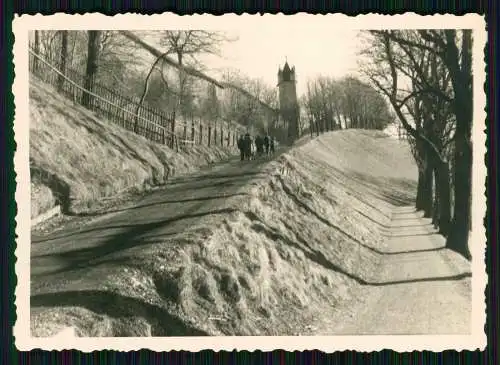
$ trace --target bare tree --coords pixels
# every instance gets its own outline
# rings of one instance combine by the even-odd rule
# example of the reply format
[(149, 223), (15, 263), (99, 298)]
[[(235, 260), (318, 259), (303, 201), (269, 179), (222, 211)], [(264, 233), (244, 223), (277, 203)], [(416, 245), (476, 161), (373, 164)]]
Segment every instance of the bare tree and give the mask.
[[(439, 226), (443, 234), (447, 235), (447, 246), (470, 260), (470, 252), (468, 248), (468, 233), (470, 226), (471, 176), (472, 154), (471, 134), (472, 116), (471, 30), (461, 30), (461, 50), (456, 30), (422, 30), (420, 31), (372, 31), (375, 41), (372, 45), (381, 52), (371, 54), (376, 66), (367, 73), (371, 80), (389, 99), (401, 123), (414, 140), (419, 157), (434, 169), (436, 180), (437, 194), (433, 209), (439, 211)], [(454, 200), (453, 219), (449, 229), (447, 225), (449, 213), (449, 167), (448, 156), (453, 147)], [(426, 207), (432, 192), (432, 175), (427, 173), (428, 177), (422, 180), (426, 188)], [(398, 88), (398, 80), (406, 78), (411, 80), (412, 90), (402, 90)], [(404, 112), (405, 108), (414, 112), (407, 116)], [(422, 195), (417, 193), (417, 205)]]
[(176, 57), (178, 65), (180, 65), (178, 78), (179, 77), (178, 89), (179, 99), (178, 101), (181, 111), (186, 112), (186, 99), (189, 99), (187, 91), (189, 87), (189, 79), (182, 66), (187, 65), (199, 70), (200, 66), (199, 57), (204, 54), (210, 54), (219, 55), (221, 45), (229, 39), (222, 34), (223, 33), (203, 30), (168, 30), (163, 33), (161, 40), (163, 45), (167, 50), (165, 54), (172, 54)]
[[(144, 105), (143, 104), (149, 90), (150, 79), (153, 73), (153, 71), (157, 70), (158, 64), (159, 64), (161, 60), (163, 63), (163, 57), (168, 53), (164, 53), (156, 58), (149, 70), (149, 71), (144, 82), (144, 85), (142, 94), (136, 108), (135, 115), (134, 130), (137, 134), (138, 129), (139, 117), (140, 108)], [(161, 68), (159, 72), (162, 72)]]
[[(35, 30), (34, 33), (34, 51), (38, 56), (40, 53), (40, 35), (38, 30)], [(33, 64), (34, 72), (36, 73), (38, 69), (38, 58), (35, 57), (34, 60), (34, 66)]]
[[(87, 62), (85, 78), (84, 87), (86, 90), (93, 91), (93, 87), (95, 79), (98, 69), (98, 63), (100, 39), (101, 31), (88, 31), (88, 43)], [(88, 108), (92, 107), (91, 96), (89, 93), (84, 93), (82, 99), (82, 105)]]
[(65, 30), (60, 32), (61, 36), (61, 49), (60, 56), (59, 69), (62, 74), (59, 75), (58, 80), (58, 87), (59, 91), (61, 91), (63, 87), (64, 83), (64, 77), (63, 75), (66, 71), (67, 60), (68, 50), (68, 32), (69, 31)]
[(142, 61), (139, 55), (139, 51), (135, 43), (123, 35), (118, 31), (109, 31), (102, 30), (100, 38), (100, 49), (98, 58), (99, 64), (97, 75), (98, 80), (111, 88), (118, 87), (126, 87), (129, 77), (130, 71), (141, 65)]
[(277, 98), (277, 93), (275, 89), (265, 84), (262, 80), (249, 78), (238, 72), (228, 72), (223, 75), (224, 85), (231, 85), (225, 89), (222, 98), (222, 111), (226, 119), (235, 121), (251, 130), (254, 130), (260, 133), (270, 132), (278, 134), (278, 127), (276, 126), (277, 114), (276, 107), (278, 103)]
[[(389, 111), (387, 103), (373, 87), (353, 77), (347, 77), (341, 80), (337, 80), (324, 77), (319, 77), (314, 80), (309, 80), (305, 97), (301, 100), (311, 121), (311, 134), (313, 128), (317, 134), (342, 128), (342, 118), (344, 118), (344, 126), (355, 128), (382, 129), (386, 127), (393, 119)], [(346, 122), (348, 117), (349, 123)]]
[(51, 30), (49, 31), (38, 31), (40, 44), (40, 48), (39, 50), (41, 55), (47, 60), (52, 63), (57, 64), (58, 60), (58, 52), (59, 48), (56, 41), (59, 31), (57, 30)]

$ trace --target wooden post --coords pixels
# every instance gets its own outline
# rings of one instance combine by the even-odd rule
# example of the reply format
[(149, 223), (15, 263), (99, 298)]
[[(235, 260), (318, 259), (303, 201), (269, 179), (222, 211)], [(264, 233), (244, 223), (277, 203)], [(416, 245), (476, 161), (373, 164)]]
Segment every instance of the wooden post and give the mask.
[(222, 121), (221, 123), (220, 139), (221, 144), (220, 142), (220, 144), (222, 148), (224, 144), (223, 141), (224, 131), (223, 127), (224, 125)]
[(191, 123), (191, 140), (193, 143), (194, 145), (195, 141), (195, 124), (194, 119), (192, 116)]
[(148, 127), (150, 139), (153, 141), (155, 141), (155, 139), (157, 131), (155, 123), (154, 114), (153, 116), (152, 112), (150, 108), (148, 108), (148, 116), (147, 118), (150, 123), (148, 123)]
[(157, 118), (156, 114), (153, 109), (150, 109), (150, 114), (152, 123), (152, 140), (155, 142), (159, 142), (159, 139), (160, 131), (158, 127)]
[(200, 134), (199, 140), (199, 144), (202, 145), (203, 141), (203, 128), (202, 121), (200, 118), (199, 123), (199, 136)]
[(175, 131), (176, 117), (175, 110), (172, 114), (171, 127), (171, 148), (174, 149), (174, 141)]
[(144, 122), (144, 135), (148, 140), (152, 139), (150, 138), (151, 124), (148, 122), (150, 121), (149, 116), (148, 108), (146, 106), (144, 109), (143, 118), (145, 119)]
[(121, 112), (120, 117), (121, 115), (121, 124), (125, 129), (126, 121), (126, 107), (124, 102), (123, 104), (122, 98), (120, 95), (120, 104), (119, 104), (122, 109)]
[(208, 129), (208, 147), (210, 147), (211, 143), (211, 136), (212, 128), (211, 124), (209, 124)]
[[(40, 49), (40, 39), (39, 32), (41, 31), (35, 30), (34, 50), (37, 56), (38, 56)], [(33, 65), (33, 69), (35, 73), (35, 75), (38, 71), (38, 58), (33, 56), (34, 63)]]
[(154, 114), (154, 119), (157, 126), (158, 134), (156, 137), (157, 141), (163, 143), (163, 136), (162, 132), (163, 128), (161, 126), (161, 122), (160, 115), (158, 114)]

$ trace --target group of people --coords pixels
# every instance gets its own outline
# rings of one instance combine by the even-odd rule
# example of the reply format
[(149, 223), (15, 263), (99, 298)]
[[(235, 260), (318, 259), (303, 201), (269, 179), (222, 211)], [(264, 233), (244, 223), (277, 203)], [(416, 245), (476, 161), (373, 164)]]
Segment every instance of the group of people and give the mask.
[(275, 138), (266, 134), (264, 137), (257, 135), (253, 140), (249, 133), (244, 134), (246, 135), (241, 135), (238, 140), (237, 145), (240, 151), (240, 155), (241, 161), (246, 160), (251, 160), (264, 155), (267, 156), (274, 154), (275, 148)]

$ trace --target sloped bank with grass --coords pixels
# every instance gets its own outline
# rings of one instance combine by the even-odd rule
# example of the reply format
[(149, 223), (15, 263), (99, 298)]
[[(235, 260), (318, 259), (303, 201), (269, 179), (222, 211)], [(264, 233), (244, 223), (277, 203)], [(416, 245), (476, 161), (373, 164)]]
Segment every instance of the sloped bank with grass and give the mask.
[(35, 217), (47, 211), (55, 205), (60, 204), (63, 212), (79, 212), (88, 210), (100, 200), (132, 188), (140, 189), (164, 183), (171, 176), (191, 172), (209, 164), (228, 159), (235, 154), (235, 147), (223, 147), (191, 146), (178, 153), (165, 146), (154, 143), (142, 137), (123, 129), (115, 124), (98, 118), (91, 112), (58, 94), (52, 87), (43, 83), (35, 78), (30, 79), (30, 160), (31, 182), (31, 218)]
[[(175, 237), (159, 239), (151, 243), (106, 259), (117, 263), (102, 284), (83, 291), (58, 294), (71, 296), (64, 307), (56, 307), (43, 296), (37, 297), (38, 307), (32, 313), (32, 332), (38, 336), (50, 335), (69, 325), (81, 336), (152, 336), (205, 335), (282, 335), (315, 334), (311, 324), (356, 298), (357, 288), (376, 279), (380, 256), (379, 252), (384, 250), (384, 231), (391, 218), (390, 213), (393, 206), (410, 204), (416, 189), (416, 170), (406, 146), (380, 133), (352, 130), (329, 133), (292, 150), (264, 166), (261, 174), (240, 190), (247, 194), (227, 199), (223, 203), (227, 213), (205, 217)], [(102, 275), (102, 268), (89, 270), (86, 275)]]
[(209, 226), (205, 227), (205, 234), (184, 247), (174, 256), (178, 262), (171, 264), (166, 272), (157, 271), (155, 275), (164, 285), (155, 288), (178, 288), (169, 299), (176, 303), (178, 317), (190, 319), (190, 324), (209, 334), (240, 335), (295, 335), (315, 332), (309, 325), (346, 301), (357, 300), (354, 296), (359, 286), (376, 281), (380, 255), (385, 246), (384, 232), (391, 219), (390, 213), (393, 205), (410, 204), (415, 194), (415, 170), (409, 152), (398, 143), (378, 133), (355, 131), (345, 131), (324, 136), (286, 154), (266, 168), (267, 175), (249, 189), (249, 196), (237, 205), (240, 211), (227, 215), (218, 227), (207, 234)]

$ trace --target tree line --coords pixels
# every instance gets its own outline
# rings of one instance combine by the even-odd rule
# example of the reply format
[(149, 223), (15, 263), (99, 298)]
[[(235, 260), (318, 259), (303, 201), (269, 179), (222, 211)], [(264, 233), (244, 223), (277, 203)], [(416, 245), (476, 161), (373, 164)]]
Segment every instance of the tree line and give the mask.
[(386, 101), (374, 87), (354, 76), (347, 76), (341, 79), (337, 79), (330, 77), (321, 76), (308, 81), (305, 94), (301, 98), (300, 103), (310, 126), (306, 127), (304, 121), (301, 124), (302, 129), (308, 129), (311, 134), (317, 134), (338, 129), (351, 128), (376, 129), (382, 130), (394, 120), (394, 116), (390, 112)]
[[(152, 40), (163, 52), (161, 56), (153, 58), (137, 45), (125, 32), (97, 30), (85, 31), (37, 31), (33, 31), (32, 42), (34, 51), (64, 72), (67, 67), (84, 71), (84, 88), (92, 91), (94, 83), (99, 83), (111, 89), (121, 90), (142, 104), (176, 115), (179, 119), (201, 118), (209, 123), (219, 120), (234, 121), (247, 128), (262, 132), (269, 128), (276, 117), (255, 98), (278, 108), (276, 90), (260, 80), (251, 78), (235, 70), (228, 70), (223, 73), (223, 81), (239, 87), (243, 93), (233, 88), (220, 89), (214, 83), (199, 77), (206, 68), (201, 59), (204, 55), (220, 56), (220, 49), (225, 43), (235, 41), (221, 32), (200, 30), (170, 30), (150, 32), (134, 32), (136, 38)], [(180, 67), (174, 67), (165, 60), (164, 56), (171, 57)], [(89, 105), (89, 95), (85, 94), (81, 104)], [(61, 76), (61, 86), (64, 81)]]
[(363, 72), (371, 82), (389, 101), (398, 120), (405, 129), (411, 149), (419, 170), (416, 205), (417, 209), (423, 211), (425, 217), (432, 218), (433, 223), (446, 238), (446, 246), (467, 258), (471, 258), (468, 243), (471, 228), (472, 170), (472, 141), (471, 137), (473, 104), (472, 87), (472, 30), (377, 30), (367, 32), (367, 46), (363, 53), (366, 57), (362, 64)]

